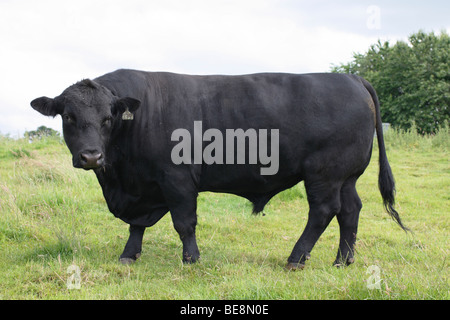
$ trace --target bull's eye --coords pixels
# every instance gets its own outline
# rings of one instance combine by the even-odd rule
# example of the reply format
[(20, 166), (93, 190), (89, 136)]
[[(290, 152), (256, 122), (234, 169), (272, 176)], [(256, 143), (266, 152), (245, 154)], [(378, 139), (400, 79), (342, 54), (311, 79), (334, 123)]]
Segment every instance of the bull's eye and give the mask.
[(65, 124), (66, 123), (71, 124), (75, 122), (74, 118), (71, 116), (67, 114), (64, 114), (63, 113), (62, 118)]
[(108, 126), (111, 124), (112, 119), (111, 117), (107, 117), (107, 119), (106, 117), (102, 123), (102, 125), (103, 127)]

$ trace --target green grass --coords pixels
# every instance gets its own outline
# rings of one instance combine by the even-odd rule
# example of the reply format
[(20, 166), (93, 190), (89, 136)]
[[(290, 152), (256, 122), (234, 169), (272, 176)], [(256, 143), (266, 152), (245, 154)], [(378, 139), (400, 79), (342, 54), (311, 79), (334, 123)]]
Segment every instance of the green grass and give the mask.
[[(23, 140), (16, 141), (0, 136), (0, 299), (449, 299), (449, 255), (450, 135), (447, 127), (434, 136), (421, 137), (411, 132), (394, 132), (386, 135), (388, 155), (397, 183), (397, 207), (405, 224), (414, 231), (409, 234), (404, 233), (383, 210), (381, 198), (377, 188), (378, 158), (376, 145), (371, 164), (358, 182), (358, 190), (363, 202), (356, 251), (356, 263), (346, 269), (331, 266), (337, 251), (339, 232), (337, 223), (334, 219), (316, 245), (304, 270), (293, 272), (284, 270), (286, 260), (306, 223), (308, 207), (302, 183), (276, 196), (265, 209), (265, 215), (251, 215), (251, 206), (245, 199), (225, 194), (202, 193), (199, 198), (197, 235), (202, 261), (193, 265), (184, 265), (181, 260), (181, 243), (168, 214), (145, 233), (142, 256), (138, 262), (130, 266), (119, 265), (118, 260), (128, 237), (128, 226), (109, 213), (94, 173), (72, 168), (70, 153), (60, 140), (50, 139), (29, 143)], [(381, 281), (380, 289), (368, 289), (369, 277), (368, 266), (379, 266)], [(80, 289), (68, 289), (67, 282), (74, 273), (67, 271), (72, 264), (80, 268)]]

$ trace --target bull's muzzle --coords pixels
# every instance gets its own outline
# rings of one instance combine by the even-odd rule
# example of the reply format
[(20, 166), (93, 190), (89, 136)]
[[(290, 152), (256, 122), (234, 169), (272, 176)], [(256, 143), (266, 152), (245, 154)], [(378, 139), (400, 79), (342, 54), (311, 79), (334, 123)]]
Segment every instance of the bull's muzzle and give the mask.
[(104, 162), (104, 158), (102, 153), (98, 152), (84, 152), (80, 153), (80, 163), (82, 168), (87, 170), (92, 169), (96, 169), (103, 166)]

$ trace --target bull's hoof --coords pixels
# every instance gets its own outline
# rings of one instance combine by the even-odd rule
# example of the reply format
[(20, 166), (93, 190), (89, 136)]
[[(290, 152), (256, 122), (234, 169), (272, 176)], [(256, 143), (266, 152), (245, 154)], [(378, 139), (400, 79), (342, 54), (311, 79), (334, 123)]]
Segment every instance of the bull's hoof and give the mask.
[(292, 271), (301, 270), (305, 268), (305, 264), (301, 263), (295, 263), (289, 262), (285, 267), (287, 270)]
[(197, 262), (198, 260), (199, 262), (200, 256), (198, 255), (194, 255), (190, 256), (186, 254), (184, 254), (183, 261), (184, 264), (192, 264)]
[(138, 258), (139, 258), (141, 254), (139, 253), (138, 253), (133, 257), (121, 257), (119, 258), (119, 262), (123, 265), (129, 265), (135, 263)]
[[(285, 269), (294, 271), (297, 270), (301, 270), (305, 268), (305, 262), (311, 258), (311, 257), (309, 253), (307, 253), (303, 255), (302, 254), (301, 259), (291, 259), (291, 257), (289, 257), (288, 262), (286, 266), (285, 265)], [(294, 261), (299, 261), (297, 262), (290, 262), (289, 260)]]
[(354, 258), (347, 258), (349, 259), (341, 260), (342, 259), (336, 260), (333, 264), (334, 266), (338, 268), (343, 267), (349, 266), (349, 265), (354, 263), (355, 262)]

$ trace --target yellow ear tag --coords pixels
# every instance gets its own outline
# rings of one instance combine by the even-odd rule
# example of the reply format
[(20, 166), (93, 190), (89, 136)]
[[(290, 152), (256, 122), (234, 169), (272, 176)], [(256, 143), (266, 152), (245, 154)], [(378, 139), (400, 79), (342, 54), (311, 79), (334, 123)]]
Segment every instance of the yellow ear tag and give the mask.
[(134, 115), (130, 112), (128, 108), (126, 108), (126, 109), (122, 115), (122, 120), (132, 120), (134, 119)]

